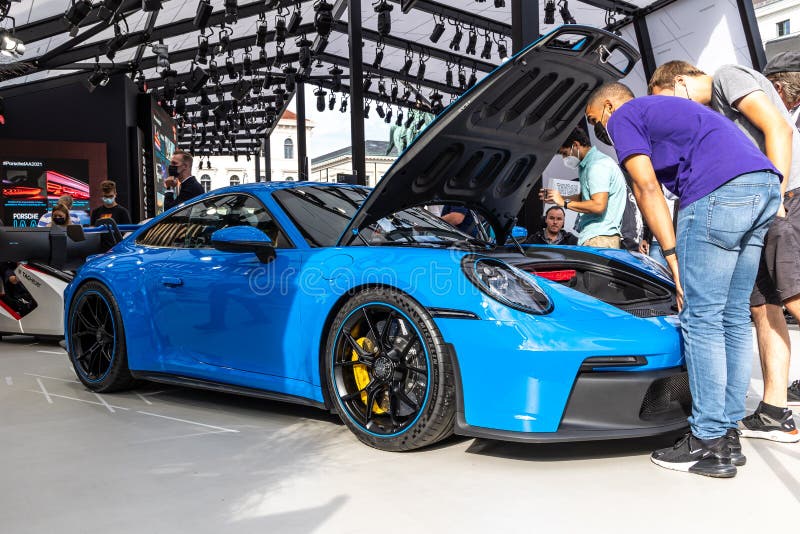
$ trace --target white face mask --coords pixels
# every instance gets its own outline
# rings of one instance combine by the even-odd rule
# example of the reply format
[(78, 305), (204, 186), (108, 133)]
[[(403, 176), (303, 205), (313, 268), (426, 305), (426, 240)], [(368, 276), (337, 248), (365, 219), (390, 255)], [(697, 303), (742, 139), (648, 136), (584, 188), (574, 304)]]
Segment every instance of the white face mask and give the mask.
[(573, 170), (578, 168), (580, 164), (581, 160), (577, 157), (572, 155), (572, 151), (574, 147), (571, 147), (570, 151), (570, 155), (564, 158), (563, 157), (563, 162), (566, 167)]

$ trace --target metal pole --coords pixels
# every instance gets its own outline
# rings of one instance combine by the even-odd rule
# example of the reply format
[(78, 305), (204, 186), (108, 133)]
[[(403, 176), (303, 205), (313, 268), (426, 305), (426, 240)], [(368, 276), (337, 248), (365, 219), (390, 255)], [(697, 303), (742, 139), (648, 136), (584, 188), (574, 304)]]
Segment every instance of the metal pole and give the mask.
[(766, 66), (767, 60), (759, 30), (752, 0), (737, 0), (741, 21), (747, 42), (753, 69), (760, 71)]
[(642, 60), (642, 65), (648, 82), (657, 68), (649, 32), (645, 16), (635, 16), (633, 23), (639, 50)]
[(268, 182), (272, 181), (271, 164), (271, 150), (270, 137), (269, 132), (264, 138), (263, 143), (264, 141), (264, 173), (265, 181)]
[(296, 88), (296, 104), (297, 114), (296, 118), (297, 122), (298, 155), (298, 181), (308, 181), (307, 157), (306, 132), (305, 124), (306, 122), (305, 97), (305, 92), (304, 83), (297, 81)]
[(255, 164), (255, 182), (260, 182), (261, 177), (260, 152), (257, 148), (254, 152)]
[(366, 185), (365, 141), (364, 122), (362, 44), (361, 0), (348, 0), (348, 18), (350, 93), (351, 142), (353, 173), (356, 177), (356, 182), (361, 185)]
[(514, 53), (518, 52), (536, 40), (540, 37), (539, 24), (539, 0), (512, 0), (512, 49)]

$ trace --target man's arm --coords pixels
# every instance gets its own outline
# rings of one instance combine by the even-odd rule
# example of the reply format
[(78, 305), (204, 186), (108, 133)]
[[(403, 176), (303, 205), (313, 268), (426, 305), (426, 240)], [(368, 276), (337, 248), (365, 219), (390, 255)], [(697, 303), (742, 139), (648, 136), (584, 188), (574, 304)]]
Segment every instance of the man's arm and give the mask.
[(457, 212), (451, 212), (441, 217), (444, 221), (453, 226), (457, 226), (463, 222), (465, 218), (465, 214)]
[[(656, 177), (650, 157), (641, 154), (637, 154), (625, 159), (624, 165), (632, 179), (632, 188), (639, 208), (648, 226), (659, 243), (663, 250), (675, 249), (676, 239), (669, 210), (660, 185)], [(683, 308), (683, 293), (679, 277), (678, 262), (676, 254), (672, 254), (664, 256), (671, 271), (676, 285), (679, 310)]]
[[(764, 91), (755, 91), (738, 100), (734, 105), (746, 118), (764, 134), (766, 155), (784, 178), (781, 185), (781, 194), (785, 193), (792, 166), (792, 143), (793, 129), (789, 123), (785, 120), (780, 111), (769, 99)], [(785, 211), (781, 202), (778, 213), (781, 217), (785, 216)]]

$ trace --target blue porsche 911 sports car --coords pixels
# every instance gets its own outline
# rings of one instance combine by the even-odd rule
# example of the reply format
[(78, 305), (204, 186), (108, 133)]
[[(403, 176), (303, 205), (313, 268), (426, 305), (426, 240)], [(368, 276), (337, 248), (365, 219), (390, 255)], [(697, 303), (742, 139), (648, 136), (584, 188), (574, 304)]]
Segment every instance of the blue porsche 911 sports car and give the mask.
[[(628, 252), (570, 247), (525, 247), (505, 241), (531, 188), (581, 115), (591, 89), (629, 73), (637, 54), (620, 38), (596, 29), (571, 26), (544, 37), (511, 59), (445, 110), (400, 157), (374, 190), (356, 186), (314, 183), (252, 184), (216, 190), (176, 207), (140, 228), (105, 254), (90, 258), (67, 288), (65, 320), (68, 352), (80, 380), (94, 392), (111, 392), (135, 386), (137, 380), (164, 382), (308, 404), (335, 412), (363, 443), (389, 451), (412, 450), (456, 434), (533, 442), (608, 439), (658, 434), (683, 429), (690, 401), (676, 318), (673, 283), (658, 266)], [(479, 212), (494, 230), (494, 245), (464, 234), (419, 206), (426, 204), (461, 204)]]

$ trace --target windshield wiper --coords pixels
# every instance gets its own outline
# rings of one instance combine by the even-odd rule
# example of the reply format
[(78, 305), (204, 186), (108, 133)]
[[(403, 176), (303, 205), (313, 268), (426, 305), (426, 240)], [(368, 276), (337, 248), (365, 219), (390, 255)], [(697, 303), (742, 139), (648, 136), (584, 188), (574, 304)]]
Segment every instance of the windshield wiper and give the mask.
[(524, 248), (522, 246), (513, 234), (513, 229), (516, 225), (518, 219), (515, 217), (513, 220), (512, 228), (512, 232), (508, 235), (512, 241), (516, 246), (518, 248), (519, 252), (525, 256), (526, 256)]

